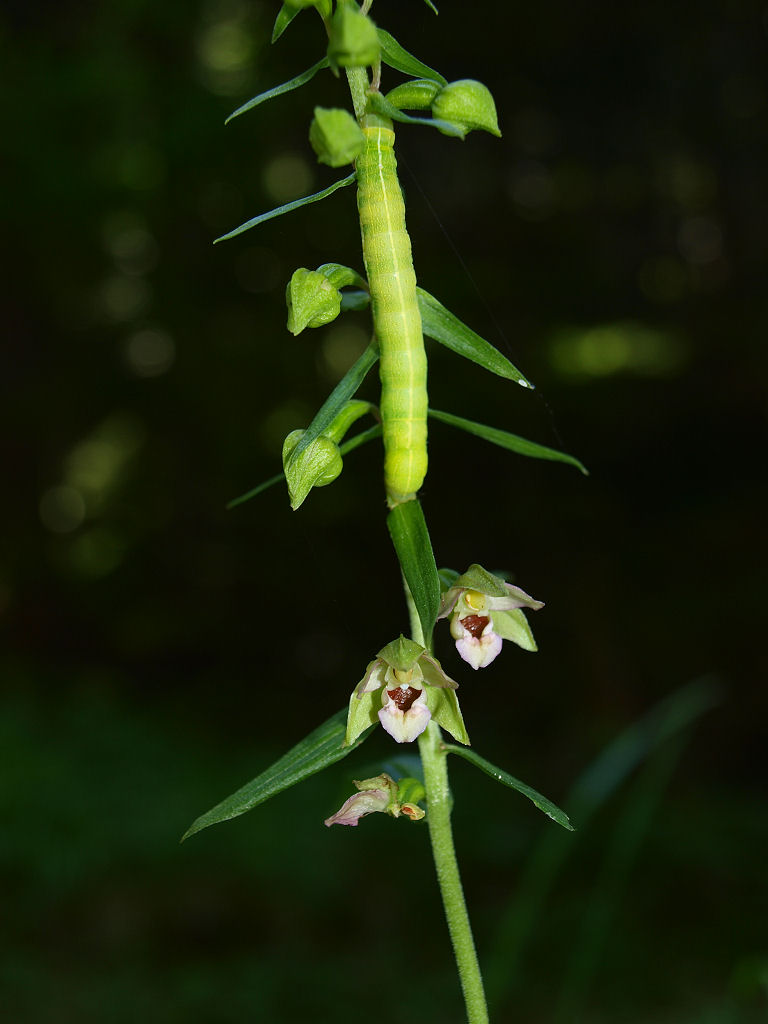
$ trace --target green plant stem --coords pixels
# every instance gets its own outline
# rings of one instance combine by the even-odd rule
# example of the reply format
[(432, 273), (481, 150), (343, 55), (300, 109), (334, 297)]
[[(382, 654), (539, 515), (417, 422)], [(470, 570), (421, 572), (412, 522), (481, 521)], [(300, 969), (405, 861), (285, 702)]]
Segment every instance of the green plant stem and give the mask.
[[(462, 886), (454, 845), (451, 824), (452, 797), (449, 784), (446, 752), (443, 745), (441, 730), (435, 722), (430, 722), (426, 730), (418, 739), (427, 799), (427, 822), (438, 881), (465, 1003), (468, 1024), (488, 1024), (489, 1018), (483, 983)], [(423, 645), (424, 639), (420, 621), (410, 591), (403, 581), (410, 615), (412, 638)]]

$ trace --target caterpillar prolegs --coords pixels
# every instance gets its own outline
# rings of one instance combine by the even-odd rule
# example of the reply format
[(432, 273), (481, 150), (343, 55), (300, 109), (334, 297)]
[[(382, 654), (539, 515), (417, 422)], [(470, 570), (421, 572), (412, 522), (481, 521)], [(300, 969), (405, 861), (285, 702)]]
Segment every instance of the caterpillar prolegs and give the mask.
[(388, 119), (368, 113), (361, 123), (366, 145), (356, 161), (359, 209), (364, 260), (370, 289), (374, 326), (380, 348), (381, 410), (385, 454), (384, 471), (388, 502), (393, 506), (412, 498), (423, 482), (427, 468), (427, 365), (418, 305), (410, 239), (406, 229), (404, 203), (397, 176), (392, 125)]

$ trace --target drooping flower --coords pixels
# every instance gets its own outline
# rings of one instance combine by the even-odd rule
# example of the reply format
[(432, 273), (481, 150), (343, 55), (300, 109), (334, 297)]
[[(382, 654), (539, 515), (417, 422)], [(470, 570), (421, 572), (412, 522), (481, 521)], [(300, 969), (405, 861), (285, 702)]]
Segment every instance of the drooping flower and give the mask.
[(529, 651), (535, 651), (537, 647), (522, 608), (539, 610), (544, 604), (474, 563), (463, 575), (453, 578), (443, 593), (439, 618), (450, 616), (450, 631), (460, 657), (475, 669), (488, 666), (500, 653), (503, 640), (508, 640)]
[(378, 776), (373, 778), (354, 782), (358, 792), (347, 799), (338, 812), (326, 819), (324, 824), (329, 827), (335, 824), (357, 826), (360, 818), (375, 812), (385, 812), (396, 818), (403, 815), (414, 821), (423, 819), (425, 812), (417, 803), (425, 797), (424, 785), (414, 778), (403, 778), (397, 782), (385, 772)]
[(469, 743), (454, 690), (459, 685), (445, 673), (439, 663), (425, 648), (402, 636), (384, 647), (368, 665), (364, 676), (351, 696), (345, 744), (352, 744), (363, 731), (377, 720), (398, 743), (410, 742), (420, 736), (432, 718), (462, 743)]

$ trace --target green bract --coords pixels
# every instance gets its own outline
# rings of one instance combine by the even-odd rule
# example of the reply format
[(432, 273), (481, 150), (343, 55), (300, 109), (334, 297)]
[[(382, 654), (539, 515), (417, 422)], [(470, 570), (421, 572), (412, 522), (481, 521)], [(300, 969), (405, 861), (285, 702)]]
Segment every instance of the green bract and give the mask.
[(334, 167), (339, 167), (354, 161), (364, 146), (364, 136), (355, 118), (345, 109), (315, 107), (314, 117), (310, 127), (309, 140), (319, 162)]
[(485, 130), (498, 137), (501, 137), (494, 100), (489, 90), (480, 82), (468, 79), (454, 82), (447, 85), (437, 94), (432, 104), (432, 113), (435, 118), (454, 124), (463, 128), (465, 132), (476, 129)]
[(333, 67), (362, 67), (374, 65), (380, 58), (380, 42), (374, 23), (353, 4), (344, 3), (338, 7), (331, 21), (329, 34), (328, 59)]
[(286, 289), (286, 301), (288, 309), (287, 328), (295, 336), (308, 327), (320, 327), (334, 320), (339, 314), (341, 306), (341, 296), (339, 290), (321, 273), (303, 268), (299, 268), (294, 272)]

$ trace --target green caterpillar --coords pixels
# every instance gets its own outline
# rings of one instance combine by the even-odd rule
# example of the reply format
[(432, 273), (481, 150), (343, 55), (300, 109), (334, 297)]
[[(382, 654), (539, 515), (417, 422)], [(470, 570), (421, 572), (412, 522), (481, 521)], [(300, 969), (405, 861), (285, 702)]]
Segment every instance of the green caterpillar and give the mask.
[(356, 161), (358, 200), (364, 260), (370, 289), (374, 326), (380, 347), (381, 411), (385, 454), (384, 471), (388, 502), (393, 506), (412, 499), (423, 482), (427, 469), (427, 367), (410, 240), (406, 227), (404, 203), (397, 176), (392, 121), (376, 114), (367, 114), (361, 122), (366, 144)]

